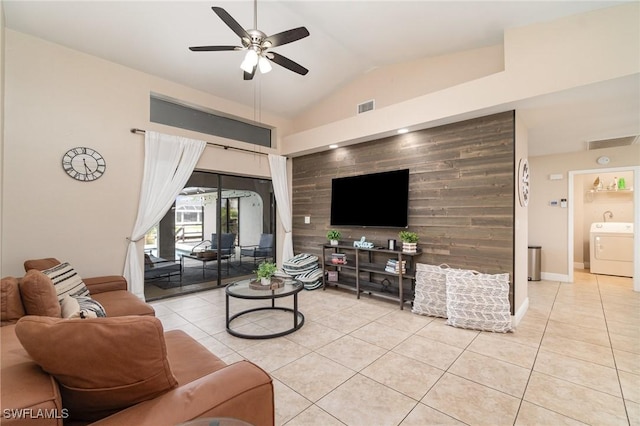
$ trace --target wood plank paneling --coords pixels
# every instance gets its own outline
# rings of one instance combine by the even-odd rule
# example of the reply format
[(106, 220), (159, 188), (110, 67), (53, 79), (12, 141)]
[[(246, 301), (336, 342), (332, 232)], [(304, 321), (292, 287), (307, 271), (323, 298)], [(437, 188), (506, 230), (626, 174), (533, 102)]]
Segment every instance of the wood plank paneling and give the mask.
[[(293, 240), (295, 253), (305, 252), (321, 255), (321, 244), (326, 243), (326, 233), (330, 228), (331, 179), (341, 177), (409, 168), (410, 172), (409, 221), (408, 229), (419, 234), (419, 246), (423, 252), (415, 262), (435, 264), (447, 263), (450, 267), (471, 269), (487, 273), (513, 273), (514, 240), (515, 126), (514, 111), (503, 113), (322, 152), (293, 159)], [(385, 246), (388, 239), (398, 239), (399, 228), (383, 228), (339, 227), (344, 241), (349, 242), (363, 236), (378, 245)], [(384, 193), (389, 188), (381, 188), (380, 208), (385, 208)], [(311, 216), (311, 224), (304, 224), (304, 216)]]

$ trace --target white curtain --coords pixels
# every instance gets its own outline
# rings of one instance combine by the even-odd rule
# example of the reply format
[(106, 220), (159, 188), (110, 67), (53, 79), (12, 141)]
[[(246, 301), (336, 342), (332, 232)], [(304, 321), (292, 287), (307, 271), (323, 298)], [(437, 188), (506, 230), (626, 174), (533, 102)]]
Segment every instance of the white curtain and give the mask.
[(279, 215), (285, 232), (285, 236), (282, 251), (282, 261), (286, 261), (294, 256), (293, 250), (292, 233), (292, 215), (289, 197), (287, 174), (286, 157), (269, 154), (268, 156), (271, 172), (275, 196)]
[(162, 219), (171, 206), (191, 175), (197, 162), (206, 146), (206, 142), (175, 136), (146, 131), (145, 136), (145, 149), (144, 172), (139, 202), (137, 218), (131, 235), (125, 264), (124, 275), (129, 284), (129, 290), (144, 301), (144, 286), (143, 261), (142, 252), (137, 251), (136, 242), (142, 239), (148, 231)]

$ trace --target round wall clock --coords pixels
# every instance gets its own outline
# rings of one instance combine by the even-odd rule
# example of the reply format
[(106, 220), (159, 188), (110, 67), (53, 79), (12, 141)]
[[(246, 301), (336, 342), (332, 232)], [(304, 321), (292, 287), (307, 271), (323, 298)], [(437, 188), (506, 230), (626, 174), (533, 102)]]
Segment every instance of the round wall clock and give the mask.
[(71, 177), (77, 180), (85, 182), (93, 181), (101, 177), (104, 173), (106, 169), (106, 162), (102, 155), (93, 149), (85, 147), (77, 147), (69, 150), (65, 153), (62, 159), (62, 166), (65, 172)]
[(518, 170), (518, 187), (519, 201), (521, 206), (525, 207), (528, 205), (529, 197), (529, 170), (528, 159), (524, 158), (520, 160)]

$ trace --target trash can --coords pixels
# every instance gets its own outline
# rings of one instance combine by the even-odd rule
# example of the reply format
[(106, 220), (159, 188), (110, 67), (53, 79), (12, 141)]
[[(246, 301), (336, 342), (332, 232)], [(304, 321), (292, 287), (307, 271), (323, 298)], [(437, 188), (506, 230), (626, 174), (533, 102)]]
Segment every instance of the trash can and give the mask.
[(528, 281), (541, 281), (541, 246), (528, 246)]

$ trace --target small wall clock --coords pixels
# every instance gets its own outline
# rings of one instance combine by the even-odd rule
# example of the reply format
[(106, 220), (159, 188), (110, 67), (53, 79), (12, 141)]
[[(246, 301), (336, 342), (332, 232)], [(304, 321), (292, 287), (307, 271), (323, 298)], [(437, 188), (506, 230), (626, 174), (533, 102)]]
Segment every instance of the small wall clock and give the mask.
[(522, 158), (519, 163), (518, 172), (518, 187), (519, 201), (521, 206), (525, 207), (528, 205), (529, 197), (529, 166), (527, 158)]
[(93, 181), (101, 177), (104, 173), (106, 169), (106, 162), (102, 155), (92, 148), (82, 147), (76, 147), (67, 151), (62, 158), (62, 166), (65, 172), (71, 177), (79, 181), (88, 182)]

